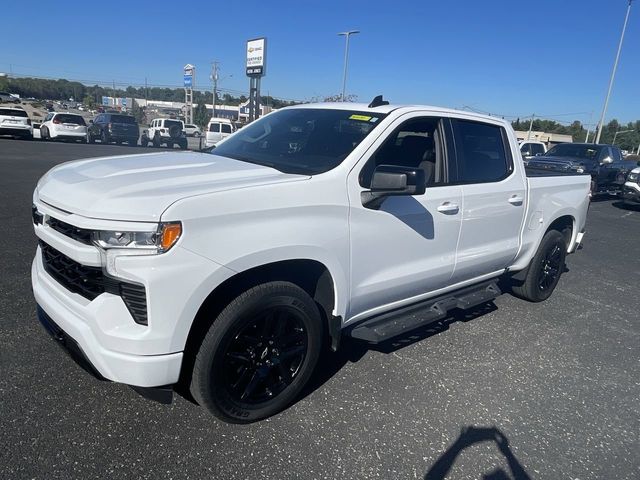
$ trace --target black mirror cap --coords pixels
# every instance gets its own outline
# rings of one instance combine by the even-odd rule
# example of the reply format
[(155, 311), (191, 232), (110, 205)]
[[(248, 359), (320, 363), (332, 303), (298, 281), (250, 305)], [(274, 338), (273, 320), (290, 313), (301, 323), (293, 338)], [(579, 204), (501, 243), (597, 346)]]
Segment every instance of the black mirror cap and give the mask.
[(426, 183), (425, 174), (422, 169), (402, 166), (386, 165), (380, 165), (375, 169), (371, 184), (371, 191), (385, 193), (392, 195), (420, 195), (425, 193), (426, 189)]

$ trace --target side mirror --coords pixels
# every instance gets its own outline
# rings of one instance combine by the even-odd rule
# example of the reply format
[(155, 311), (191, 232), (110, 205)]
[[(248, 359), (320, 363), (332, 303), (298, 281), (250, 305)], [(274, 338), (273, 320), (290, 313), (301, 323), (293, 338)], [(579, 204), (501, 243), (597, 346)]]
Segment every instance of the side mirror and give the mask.
[(402, 166), (380, 165), (375, 170), (372, 177), (370, 191), (362, 192), (362, 202), (365, 207), (375, 209), (379, 208), (385, 198), (389, 196), (406, 196), (421, 195), (425, 193), (426, 189), (426, 181), (424, 171), (420, 169)]
[(535, 155), (536, 157), (541, 156), (543, 156), (543, 153), (536, 153)]
[(601, 163), (604, 165), (605, 164), (609, 164), (613, 163), (613, 159), (609, 156), (608, 156), (604, 158)]

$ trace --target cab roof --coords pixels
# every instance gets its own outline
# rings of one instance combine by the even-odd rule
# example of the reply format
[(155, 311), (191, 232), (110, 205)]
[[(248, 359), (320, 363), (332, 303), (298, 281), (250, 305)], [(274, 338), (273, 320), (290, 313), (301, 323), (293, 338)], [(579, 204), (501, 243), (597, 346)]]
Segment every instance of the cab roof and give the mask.
[(486, 115), (473, 112), (428, 105), (408, 104), (390, 104), (378, 106), (371, 108), (365, 103), (343, 102), (328, 102), (324, 103), (317, 103), (299, 104), (284, 108), (313, 108), (322, 109), (345, 110), (384, 114), (388, 114), (399, 109), (404, 113), (415, 111), (427, 111), (447, 115), (459, 115), (480, 120), (487, 120), (493, 122), (501, 122), (510, 125), (509, 122), (499, 117)]

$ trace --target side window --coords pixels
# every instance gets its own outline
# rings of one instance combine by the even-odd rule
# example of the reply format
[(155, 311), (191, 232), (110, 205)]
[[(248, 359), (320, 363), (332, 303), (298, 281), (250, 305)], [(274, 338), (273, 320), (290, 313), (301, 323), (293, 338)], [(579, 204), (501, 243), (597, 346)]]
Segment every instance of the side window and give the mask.
[(613, 157), (614, 162), (622, 162), (622, 157), (620, 149), (616, 147), (611, 147), (611, 149), (613, 153)]
[(443, 181), (444, 174), (441, 143), (442, 137), (440, 125), (440, 119), (431, 117), (421, 117), (409, 120), (402, 124), (392, 133), (367, 162), (360, 173), (360, 185), (366, 188), (370, 187), (374, 169), (380, 165), (391, 165), (424, 169), (427, 186), (433, 186)]
[(218, 123), (211, 123), (210, 126), (209, 130), (210, 132), (219, 133), (220, 131), (220, 124)]
[(520, 149), (523, 156), (527, 156), (532, 155), (532, 144), (528, 143), (523, 143)]
[(455, 181), (459, 183), (481, 183), (498, 181), (507, 177), (513, 169), (513, 166), (507, 142), (506, 133), (502, 127), (479, 122), (463, 120), (453, 120), (457, 160), (457, 173)]
[(222, 123), (221, 128), (222, 133), (228, 133), (228, 134), (232, 133), (231, 125), (227, 124), (223, 124)]
[(535, 155), (539, 154), (543, 155), (545, 153), (544, 146), (540, 144), (531, 144), (531, 155)]

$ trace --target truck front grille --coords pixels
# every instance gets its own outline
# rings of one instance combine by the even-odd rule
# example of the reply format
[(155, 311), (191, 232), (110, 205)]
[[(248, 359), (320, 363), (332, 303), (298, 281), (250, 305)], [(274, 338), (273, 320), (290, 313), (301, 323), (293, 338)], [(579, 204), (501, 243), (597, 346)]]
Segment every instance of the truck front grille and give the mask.
[(49, 217), (48, 222), (47, 222), (50, 227), (60, 233), (72, 239), (84, 244), (91, 245), (91, 231), (77, 227), (62, 221), (53, 217)]
[(90, 300), (94, 299), (101, 294), (107, 292), (121, 297), (136, 323), (143, 325), (148, 325), (146, 301), (146, 292), (144, 286), (114, 279), (105, 275), (101, 268), (82, 265), (40, 240), (39, 244), (42, 252), (42, 258), (45, 271), (61, 285), (68, 290)]

